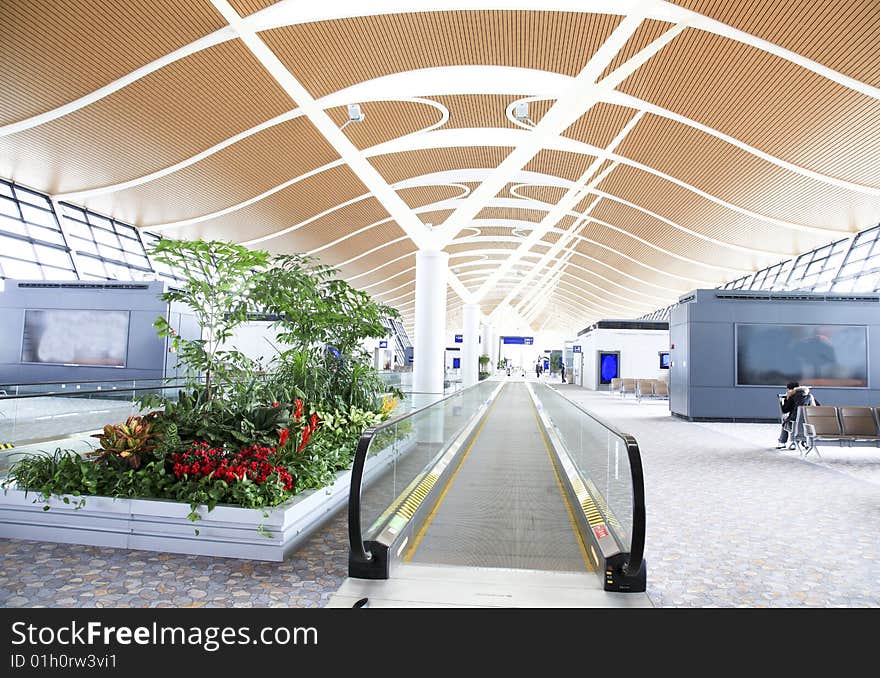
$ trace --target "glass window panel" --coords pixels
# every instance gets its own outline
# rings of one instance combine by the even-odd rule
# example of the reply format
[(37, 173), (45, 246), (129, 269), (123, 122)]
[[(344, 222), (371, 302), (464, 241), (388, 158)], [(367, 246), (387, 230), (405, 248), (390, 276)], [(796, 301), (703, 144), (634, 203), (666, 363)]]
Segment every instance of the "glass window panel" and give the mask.
[(22, 235), (27, 235), (27, 225), (23, 222), (17, 219), (14, 219), (0, 215), (0, 230), (8, 232), (15, 233)]
[(851, 280), (841, 281), (835, 282), (831, 289), (836, 292), (848, 293), (853, 291), (853, 288), (855, 283), (855, 279), (849, 279)]
[(90, 240), (85, 240), (78, 238), (71, 238), (70, 244), (73, 249), (78, 252), (87, 252), (93, 254), (97, 254), (97, 246)]
[(12, 256), (23, 259), (33, 259), (33, 254), (32, 245), (26, 241), (8, 236), (0, 234), (0, 252)]
[(35, 224), (49, 228), (58, 228), (53, 214), (51, 213), (22, 203), (21, 207), (23, 218), (30, 223)]
[(110, 259), (119, 260), (123, 259), (123, 253), (116, 248), (105, 245), (99, 243), (98, 248), (99, 254), (105, 257)]
[(24, 202), (51, 210), (51, 205), (49, 200), (45, 196), (17, 186), (15, 188), (15, 193), (19, 200)]
[(91, 240), (92, 238), (90, 227), (86, 224), (71, 218), (65, 218), (65, 228), (69, 234), (77, 236)]
[(83, 209), (64, 203), (61, 203), (62, 214), (82, 221), (86, 221), (85, 213)]
[(122, 266), (109, 262), (105, 262), (105, 267), (109, 276), (114, 279), (121, 280), (131, 280), (131, 270), (126, 266)]
[(42, 280), (43, 276), (40, 266), (35, 263), (22, 261), (4, 257), (0, 257), (0, 264), (3, 268), (6, 277), (16, 279), (29, 279)]
[(37, 261), (44, 264), (61, 268), (72, 268), (72, 262), (69, 254), (65, 251), (49, 247), (39, 245), (35, 245), (34, 249), (36, 253)]
[(11, 198), (15, 197), (14, 196), (11, 185), (5, 182), (0, 181), (0, 195), (6, 196)]
[(126, 252), (125, 257), (126, 261), (131, 265), (149, 269), (149, 262), (146, 257), (137, 255), (133, 253)]
[(0, 214), (8, 215), (15, 218), (20, 218), (19, 210), (17, 204), (12, 200), (0, 197)]
[(83, 238), (92, 239), (92, 230), (89, 225), (68, 217), (64, 221), (64, 227), (70, 235), (74, 235)]
[(47, 280), (73, 280), (77, 279), (73, 270), (69, 270), (44, 266), (43, 271), (44, 275)]
[(125, 237), (131, 238), (137, 240), (137, 236), (134, 228), (125, 224), (119, 223), (121, 222), (114, 221), (117, 233)]
[(94, 239), (98, 242), (118, 248), (119, 246), (119, 242), (115, 233), (109, 232), (99, 228), (92, 228)]
[(840, 274), (840, 279), (848, 278), (860, 272), (864, 266), (864, 261), (860, 260), (853, 263), (849, 263), (842, 267)]
[(853, 292), (871, 292), (877, 290), (878, 281), (880, 278), (880, 273), (875, 272), (870, 274), (864, 275), (855, 280), (852, 289)]
[(834, 272), (838, 269), (843, 261), (845, 254), (844, 252), (838, 252), (833, 254), (826, 260), (825, 265), (825, 269)]
[(112, 232), (114, 231), (112, 222), (110, 219), (89, 211), (87, 214), (89, 223)]
[(79, 267), (81, 274), (86, 274), (103, 278), (107, 277), (103, 262), (88, 256), (83, 256), (78, 258)]
[(63, 235), (58, 231), (51, 230), (32, 225), (28, 225), (28, 234), (35, 239), (41, 241), (55, 243), (53, 244), (65, 245)]

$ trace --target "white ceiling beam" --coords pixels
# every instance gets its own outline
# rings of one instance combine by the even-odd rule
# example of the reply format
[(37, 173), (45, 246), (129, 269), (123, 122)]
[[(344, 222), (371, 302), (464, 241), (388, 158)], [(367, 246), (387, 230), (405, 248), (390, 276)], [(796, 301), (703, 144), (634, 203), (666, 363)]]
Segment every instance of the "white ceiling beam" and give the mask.
[[(558, 224), (567, 213), (585, 198), (588, 191), (598, 185), (617, 165), (611, 162), (602, 172), (596, 173), (605, 161), (603, 155), (599, 155), (566, 192), (558, 202), (545, 216), (537, 227), (511, 257), (508, 261), (514, 261), (526, 251), (530, 250), (538, 240), (542, 239), (547, 232)], [(638, 111), (618, 133), (603, 151), (607, 154), (614, 151), (639, 122), (644, 114)], [(556, 256), (561, 248), (567, 246), (568, 238), (563, 235), (543, 257), (548, 260)], [(599, 203), (595, 200), (585, 211), (584, 216), (577, 218), (568, 230), (575, 234), (584, 224), (585, 216)], [(477, 298), (488, 291), (492, 281), (488, 281), (477, 293)], [(508, 295), (503, 303), (510, 303), (515, 295)], [(504, 266), (498, 272), (503, 273)], [(533, 276), (528, 276), (529, 282)]]
[[(419, 249), (441, 249), (439, 240), (391, 187), (367, 159), (338, 127), (308, 91), (284, 65), (278, 57), (232, 7), (227, 0), (210, 0), (246, 46), (279, 85), (298, 106), (322, 135), (340, 155), (354, 173), (382, 205)], [(450, 285), (465, 301), (470, 301), (470, 295), (450, 271), (449, 276)]]
[[(638, 12), (624, 18), (575, 78), (568, 90), (562, 93), (529, 135), (524, 139), (467, 199), (439, 228), (443, 238), (448, 242), (480, 212), (486, 202), (492, 198), (538, 153), (544, 148), (549, 139), (556, 138), (588, 110), (598, 102), (598, 87), (596, 81), (644, 20), (644, 12)], [(610, 83), (614, 73), (622, 72), (620, 67), (602, 81)], [(614, 81), (616, 86), (623, 78)]]
[[(569, 209), (578, 203), (584, 196), (582, 185), (596, 172), (598, 168), (639, 121), (644, 113), (638, 112), (615, 138), (596, 158), (587, 170), (578, 180), (575, 188), (570, 189), (558, 204), (543, 219), (536, 233), (531, 234), (526, 243), (513, 254), (512, 258), (539, 240), (547, 230), (555, 225)], [(632, 57), (597, 84), (593, 83), (589, 90), (588, 109), (598, 101), (597, 92), (612, 89), (634, 72), (684, 30), (685, 25), (679, 24), (666, 32)], [(489, 291), (492, 281), (488, 281), (475, 295), (478, 300)], [(477, 189), (464, 202), (472, 201), (479, 190)], [(598, 184), (601, 178), (597, 177), (591, 186)]]

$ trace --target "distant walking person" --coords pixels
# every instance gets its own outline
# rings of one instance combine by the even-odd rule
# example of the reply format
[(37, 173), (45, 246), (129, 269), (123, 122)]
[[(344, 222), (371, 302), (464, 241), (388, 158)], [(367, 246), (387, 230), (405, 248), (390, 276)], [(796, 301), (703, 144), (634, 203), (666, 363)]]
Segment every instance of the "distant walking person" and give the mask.
[(538, 378), (539, 379), (541, 375), (542, 371), (542, 365), (540, 361), (539, 361), (535, 363), (536, 378)]
[(565, 379), (565, 370), (566, 370), (564, 361), (562, 357), (560, 357), (559, 360), (559, 364), (561, 372), (561, 382), (566, 384)]
[(798, 382), (789, 382), (786, 386), (787, 390), (785, 398), (781, 405), (782, 413), (786, 415), (783, 421), (781, 431), (776, 449), (784, 449), (788, 444), (789, 439), (791, 439), (791, 446), (794, 447), (794, 433), (793, 429), (796, 419), (798, 408), (802, 406), (809, 406), (820, 405), (815, 397), (810, 393), (810, 389), (805, 386), (800, 386)]

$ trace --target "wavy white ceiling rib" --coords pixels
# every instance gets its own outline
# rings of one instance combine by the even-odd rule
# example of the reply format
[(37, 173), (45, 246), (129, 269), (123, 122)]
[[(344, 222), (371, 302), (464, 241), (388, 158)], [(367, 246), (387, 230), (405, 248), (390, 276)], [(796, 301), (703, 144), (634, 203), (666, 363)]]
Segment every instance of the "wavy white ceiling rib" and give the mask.
[[(527, 91), (540, 93), (521, 100), (533, 101), (555, 99), (571, 77), (551, 72), (499, 66), (450, 66), (403, 72), (359, 83), (317, 100), (324, 110), (352, 102), (367, 103), (377, 101), (415, 102), (436, 107), (442, 114), (436, 123), (410, 134), (418, 134), (440, 128), (448, 119), (448, 109), (427, 97), (451, 94), (514, 94)], [(773, 156), (719, 131), (673, 112), (627, 94), (614, 90), (603, 94), (601, 101), (658, 115), (699, 130), (784, 169), (827, 184), (870, 195), (880, 195), (880, 187), (871, 187), (822, 174)], [(141, 185), (181, 170), (259, 132), (303, 115), (298, 108), (248, 129), (197, 154), (149, 174), (120, 183), (55, 195), (59, 200), (80, 200)], [(508, 107), (507, 116), (514, 124), (531, 129), (511, 116), (513, 103)], [(340, 159), (314, 171), (323, 171), (343, 164)], [(285, 187), (312, 174), (291, 179), (281, 187)]]
[[(648, 18), (675, 23), (688, 23), (690, 28), (706, 31), (753, 47), (795, 64), (840, 85), (880, 101), (880, 89), (845, 75), (792, 51), (699, 14), (666, 2), (654, 2), (646, 13)], [(280, 0), (282, 1), (242, 19), (242, 23), (255, 31), (330, 19), (419, 11), (412, 3), (400, 0), (388, 0), (364, 13), (363, 2), (338, 2), (304, 3), (300, 0)], [(236, 38), (230, 27), (224, 27), (146, 65), (93, 92), (65, 105), (0, 128), (0, 136), (20, 132), (69, 114), (105, 97), (165, 66), (209, 47)], [(639, 0), (573, 0), (548, 4), (543, 2), (510, 0), (505, 2), (467, 0), (455, 2), (433, 1), (422, 11), (444, 11), (492, 9), (583, 12), (626, 15), (642, 4)]]
[[(364, 150), (362, 155), (369, 157), (409, 151), (480, 146), (511, 147), (516, 145), (528, 131), (498, 128), (459, 128), (451, 130), (438, 130), (405, 136)], [(588, 144), (564, 137), (558, 137), (545, 147), (552, 150), (560, 150), (595, 157), (600, 157), (644, 171), (672, 183), (714, 203), (745, 216), (791, 230), (826, 235), (844, 232), (839, 230), (794, 223), (768, 216), (728, 202), (663, 172), (623, 156)], [(179, 221), (148, 225), (151, 230), (166, 230), (188, 226), (218, 218), (237, 211), (264, 199), (303, 179), (339, 165), (337, 160), (270, 189), (259, 195), (239, 203), (211, 213)], [(291, 229), (283, 229), (253, 242), (262, 242), (286, 233)], [(371, 192), (329, 210), (323, 214), (361, 199), (374, 196)]]

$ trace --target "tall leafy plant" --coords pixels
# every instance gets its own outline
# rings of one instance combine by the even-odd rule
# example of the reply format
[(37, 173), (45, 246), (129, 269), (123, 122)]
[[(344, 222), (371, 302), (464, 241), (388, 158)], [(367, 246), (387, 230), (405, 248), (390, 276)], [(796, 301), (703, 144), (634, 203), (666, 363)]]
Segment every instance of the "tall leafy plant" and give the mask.
[(204, 373), (206, 400), (212, 399), (212, 379), (247, 370), (247, 359), (237, 351), (219, 351), (221, 344), (231, 336), (233, 329), (247, 320), (248, 314), (258, 308), (259, 296), (269, 258), (268, 253), (221, 241), (181, 240), (161, 239), (151, 251), (154, 258), (172, 268), (183, 280), (162, 294), (163, 301), (183, 303), (192, 310), (202, 331), (201, 339), (183, 339), (164, 317), (160, 317), (155, 323), (161, 337), (172, 337), (172, 345), (191, 373)]

